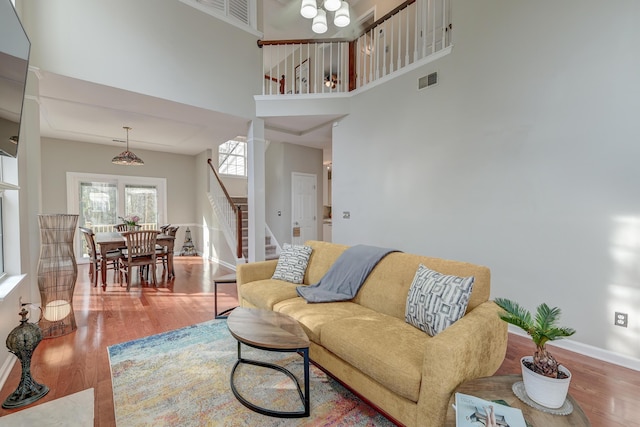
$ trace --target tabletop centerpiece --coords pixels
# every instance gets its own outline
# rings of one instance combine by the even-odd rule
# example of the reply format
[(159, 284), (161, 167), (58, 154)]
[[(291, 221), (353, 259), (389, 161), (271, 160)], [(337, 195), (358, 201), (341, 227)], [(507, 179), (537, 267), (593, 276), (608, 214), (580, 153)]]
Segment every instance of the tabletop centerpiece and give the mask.
[(139, 225), (138, 223), (141, 219), (139, 215), (135, 214), (131, 214), (123, 217), (121, 216), (119, 217), (127, 227), (130, 230), (137, 230), (139, 229)]

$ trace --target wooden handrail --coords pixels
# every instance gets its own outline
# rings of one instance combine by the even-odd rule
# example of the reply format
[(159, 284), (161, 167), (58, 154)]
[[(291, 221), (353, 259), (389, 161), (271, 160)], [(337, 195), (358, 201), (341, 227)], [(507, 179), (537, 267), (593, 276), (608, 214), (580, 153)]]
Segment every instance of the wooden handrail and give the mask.
[(352, 40), (344, 38), (328, 38), (326, 39), (302, 39), (280, 40), (258, 40), (257, 43), (258, 47), (261, 48), (267, 45), (274, 45), (297, 44), (310, 44), (325, 43), (348, 42)]
[(237, 238), (236, 257), (241, 259), (243, 255), (242, 250), (242, 210), (234, 203), (232, 199), (229, 195), (222, 181), (214, 167), (211, 158), (207, 160), (211, 170), (219, 183), (227, 200), (231, 206), (233, 210), (236, 217), (236, 230)]
[(368, 26), (363, 29), (358, 37), (359, 37), (365, 34), (369, 31), (382, 23), (398, 13), (412, 4), (417, 0), (408, 0), (398, 6)]

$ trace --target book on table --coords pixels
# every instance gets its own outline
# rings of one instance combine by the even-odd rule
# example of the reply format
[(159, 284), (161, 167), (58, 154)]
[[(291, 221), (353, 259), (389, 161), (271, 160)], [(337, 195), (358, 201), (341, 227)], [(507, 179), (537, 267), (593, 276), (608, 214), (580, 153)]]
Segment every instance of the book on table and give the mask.
[(521, 410), (510, 406), (493, 401), (483, 399), (473, 396), (460, 393), (456, 393), (455, 397), (456, 413), (456, 427), (527, 427)]

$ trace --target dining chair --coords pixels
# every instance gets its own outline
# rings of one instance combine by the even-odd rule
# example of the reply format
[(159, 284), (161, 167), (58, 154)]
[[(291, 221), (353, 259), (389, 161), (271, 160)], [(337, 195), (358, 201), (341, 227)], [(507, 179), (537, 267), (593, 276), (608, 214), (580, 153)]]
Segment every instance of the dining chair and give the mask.
[[(87, 252), (89, 256), (90, 264), (89, 274), (95, 288), (97, 286), (99, 274), (101, 272), (102, 258), (101, 253), (97, 250), (97, 246), (95, 242), (95, 234), (92, 229), (85, 227), (78, 227), (83, 234), (87, 247)], [(122, 255), (121, 250), (114, 250), (116, 251), (111, 251), (106, 254), (106, 261), (107, 269), (113, 270), (117, 275), (119, 267), (119, 260)], [(106, 283), (103, 283), (103, 288), (106, 288)]]
[[(169, 254), (166, 247), (161, 245), (156, 245), (156, 260), (158, 264), (162, 264), (163, 268), (163, 273), (167, 271), (168, 263), (168, 258)], [(175, 238), (179, 226), (168, 226), (163, 233), (164, 234), (171, 236)], [(147, 273), (147, 280), (148, 278), (148, 271)]]
[[(122, 284), (122, 274), (126, 274), (127, 286), (127, 291), (130, 290), (132, 278), (132, 268), (137, 267), (140, 269), (146, 266), (152, 270), (152, 284), (157, 287), (156, 267), (156, 245), (157, 237), (160, 232), (159, 230), (142, 230), (140, 231), (131, 231), (122, 233), (126, 240), (126, 256), (120, 257), (120, 281)], [(140, 280), (142, 280), (142, 274), (140, 274)]]
[(120, 232), (124, 232), (131, 231), (132, 226), (134, 228), (135, 230), (133, 231), (137, 231), (141, 229), (141, 225), (131, 226), (126, 224), (118, 224), (114, 226), (115, 231)]

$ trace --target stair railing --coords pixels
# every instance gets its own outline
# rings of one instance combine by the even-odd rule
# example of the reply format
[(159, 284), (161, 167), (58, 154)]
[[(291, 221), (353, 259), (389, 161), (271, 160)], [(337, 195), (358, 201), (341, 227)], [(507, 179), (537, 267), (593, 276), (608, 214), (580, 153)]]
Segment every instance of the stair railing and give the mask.
[(218, 216), (223, 222), (223, 232), (227, 238), (231, 247), (235, 246), (236, 250), (236, 258), (243, 258), (242, 247), (242, 211), (233, 201), (229, 195), (223, 183), (213, 165), (211, 159), (207, 160), (213, 175), (210, 181), (210, 187), (209, 194), (212, 199), (213, 206)]
[(345, 93), (368, 85), (450, 46), (452, 25), (451, 21), (450, 0), (407, 0), (365, 28), (354, 39), (322, 39), (258, 41), (258, 46), (263, 48), (263, 66), (264, 76), (263, 95), (285, 95)]

